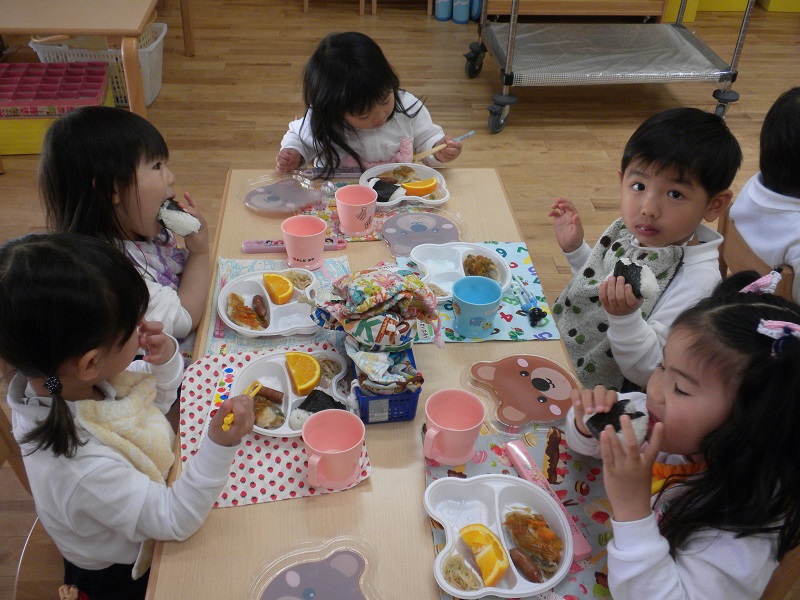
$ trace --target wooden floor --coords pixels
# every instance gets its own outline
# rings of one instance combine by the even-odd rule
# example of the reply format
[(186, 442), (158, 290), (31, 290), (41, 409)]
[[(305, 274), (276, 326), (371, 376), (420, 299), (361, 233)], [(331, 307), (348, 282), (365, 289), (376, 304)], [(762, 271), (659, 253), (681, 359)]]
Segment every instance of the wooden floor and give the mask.
[[(438, 22), (425, 15), (427, 0), (380, 0), (377, 15), (358, 16), (358, 0), (312, 0), (309, 14), (302, 14), (302, 0), (193, 0), (197, 56), (184, 57), (178, 1), (172, 0), (157, 18), (170, 26), (164, 45), (163, 86), (148, 115), (164, 135), (171, 151), (170, 166), (177, 178), (176, 192), (190, 191), (213, 229), (228, 168), (271, 168), (287, 123), (302, 112), (300, 76), (303, 65), (321, 37), (331, 31), (360, 30), (376, 38), (399, 73), (402, 86), (425, 98), (433, 117), (453, 137), (473, 129), (478, 133), (467, 141), (456, 166), (497, 167), (549, 299), (553, 301), (569, 278), (569, 269), (552, 236), (547, 210), (553, 198), (564, 195), (578, 203), (591, 243), (618, 214), (619, 186), (616, 172), (625, 141), (644, 118), (660, 110), (681, 105), (713, 110), (712, 85), (689, 83), (583, 87), (513, 88), (520, 101), (513, 107), (506, 130), (496, 136), (487, 132), (487, 108), (500, 88), (499, 67), (489, 56), (478, 79), (465, 77), (463, 54), (477, 37), (477, 26)], [(729, 111), (727, 122), (741, 143), (746, 160), (734, 186), (736, 192), (758, 168), (758, 132), (766, 111), (780, 93), (800, 82), (800, 14), (766, 12), (756, 4), (739, 67), (740, 75), (734, 87), (742, 97)], [(36, 173), (39, 156), (4, 156), (5, 174), (0, 177), (0, 241), (40, 228), (44, 224), (37, 198)], [(0, 470), (0, 598), (10, 597), (17, 560), (34, 515), (31, 503), (7, 467)], [(741, 21), (741, 13), (700, 13), (690, 29), (727, 62), (731, 59)], [(5, 36), (12, 50), (3, 60), (36, 61), (25, 39)]]

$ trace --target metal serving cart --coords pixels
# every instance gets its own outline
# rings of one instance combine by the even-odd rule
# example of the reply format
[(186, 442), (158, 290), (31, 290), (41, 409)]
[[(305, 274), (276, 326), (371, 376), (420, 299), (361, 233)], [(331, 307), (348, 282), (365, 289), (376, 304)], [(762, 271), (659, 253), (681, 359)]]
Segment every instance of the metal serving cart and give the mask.
[(729, 104), (738, 100), (739, 94), (731, 89), (737, 75), (737, 67), (755, 0), (748, 0), (731, 63), (727, 63), (683, 26), (682, 22), (687, 0), (681, 0), (676, 23), (518, 23), (520, 0), (512, 0), (509, 22), (488, 21), (488, 0), (483, 0), (479, 27), (479, 41), (471, 43), (466, 54), (465, 74), (471, 78), (477, 77), (482, 69), (486, 51), (491, 52), (501, 69), (502, 92), (493, 95), (493, 103), (489, 108), (488, 127), (493, 134), (504, 130), (512, 106), (518, 98), (509, 92), (512, 86), (559, 86), (634, 83), (705, 82), (717, 84), (718, 88), (712, 94), (717, 102), (715, 113), (724, 117)]

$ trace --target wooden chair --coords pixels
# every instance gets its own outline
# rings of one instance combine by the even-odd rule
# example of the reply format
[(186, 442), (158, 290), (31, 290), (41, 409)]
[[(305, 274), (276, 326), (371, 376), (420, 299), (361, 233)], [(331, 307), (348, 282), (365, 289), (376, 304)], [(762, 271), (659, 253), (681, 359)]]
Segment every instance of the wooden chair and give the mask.
[(718, 231), (725, 238), (720, 248), (719, 264), (722, 277), (727, 277), (729, 271), (735, 273), (747, 270), (753, 270), (763, 275), (780, 268), (782, 277), (775, 294), (793, 300), (792, 294), (794, 271), (788, 264), (770, 266), (756, 255), (743, 238), (730, 217), (729, 208), (719, 217)]
[(14, 588), (13, 600), (59, 600), (58, 588), (64, 583), (64, 567), (63, 558), (40, 522), (37, 517), (28, 536), (19, 561)]
[(28, 493), (31, 493), (30, 486), (24, 466), (20, 449), (13, 436), (11, 428), (11, 424), (5, 412), (6, 411), (0, 410), (0, 467), (8, 462), (22, 485), (26, 489)]
[(766, 589), (759, 600), (784, 600), (787, 598), (794, 598), (794, 595), (790, 595), (793, 590), (798, 589), (798, 582), (800, 582), (800, 546), (787, 554), (780, 563), (771, 578)]

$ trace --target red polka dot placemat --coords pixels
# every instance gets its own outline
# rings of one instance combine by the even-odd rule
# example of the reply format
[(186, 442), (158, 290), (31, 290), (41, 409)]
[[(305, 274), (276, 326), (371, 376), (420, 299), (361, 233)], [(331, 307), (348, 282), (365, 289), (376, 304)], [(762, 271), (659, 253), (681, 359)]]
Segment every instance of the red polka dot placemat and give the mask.
[[(310, 487), (307, 482), (307, 465), (305, 445), (300, 437), (273, 437), (250, 432), (244, 439), (231, 466), (230, 478), (214, 507), (229, 507), (331, 493), (339, 490)], [(315, 342), (309, 344), (278, 349), (268, 349), (263, 352), (246, 352), (223, 355), (208, 355), (189, 366), (184, 375), (181, 394), (180, 420), (181, 460), (185, 461), (197, 451), (209, 419), (216, 409), (215, 400), (227, 397), (237, 371), (252, 361), (273, 352), (325, 350), (337, 352), (329, 342)], [(350, 487), (357, 485), (372, 473), (365, 444), (361, 456), (359, 477)]]

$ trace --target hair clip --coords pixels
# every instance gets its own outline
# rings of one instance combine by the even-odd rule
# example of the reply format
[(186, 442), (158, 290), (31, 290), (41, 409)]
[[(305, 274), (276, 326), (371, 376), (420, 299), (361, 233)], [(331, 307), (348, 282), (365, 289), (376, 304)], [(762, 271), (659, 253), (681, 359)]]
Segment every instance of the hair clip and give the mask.
[(774, 294), (778, 284), (781, 280), (782, 277), (780, 272), (773, 270), (768, 274), (758, 279), (740, 290), (740, 293), (773, 294)]
[(771, 353), (773, 357), (782, 353), (787, 342), (793, 337), (800, 338), (800, 325), (791, 322), (760, 319), (757, 329), (758, 333), (765, 335), (775, 340), (773, 343)]
[(60, 394), (63, 388), (61, 382), (57, 376), (50, 376), (45, 379), (44, 386), (48, 391), (51, 395), (56, 394)]

